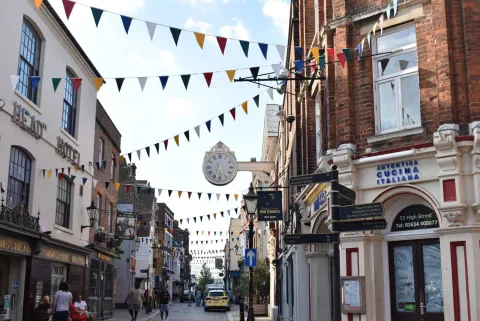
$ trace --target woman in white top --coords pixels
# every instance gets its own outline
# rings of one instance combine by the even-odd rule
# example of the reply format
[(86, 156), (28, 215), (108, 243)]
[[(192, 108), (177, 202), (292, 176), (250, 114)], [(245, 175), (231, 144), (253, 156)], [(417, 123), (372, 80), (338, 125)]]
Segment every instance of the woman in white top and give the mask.
[(71, 292), (69, 292), (69, 287), (67, 282), (61, 282), (59, 286), (59, 290), (55, 294), (53, 305), (53, 321), (68, 321), (69, 317), (69, 308), (72, 303), (73, 297)]

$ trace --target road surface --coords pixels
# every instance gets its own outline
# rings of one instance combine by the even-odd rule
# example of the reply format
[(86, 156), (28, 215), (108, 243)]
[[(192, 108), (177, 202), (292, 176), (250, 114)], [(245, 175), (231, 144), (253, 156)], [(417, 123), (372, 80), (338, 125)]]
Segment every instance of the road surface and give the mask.
[[(227, 316), (225, 312), (221, 311), (212, 311), (204, 312), (203, 307), (196, 307), (193, 303), (189, 308), (187, 303), (175, 303), (170, 307), (170, 311), (168, 321), (228, 321)], [(161, 320), (159, 316), (155, 318), (155, 321)]]

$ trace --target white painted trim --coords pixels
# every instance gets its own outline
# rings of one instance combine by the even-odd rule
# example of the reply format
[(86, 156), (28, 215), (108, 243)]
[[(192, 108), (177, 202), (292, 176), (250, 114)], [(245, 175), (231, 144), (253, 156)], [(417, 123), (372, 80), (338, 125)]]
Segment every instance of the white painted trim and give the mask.
[(367, 143), (370, 144), (391, 140), (403, 137), (416, 135), (423, 134), (424, 132), (424, 128), (419, 125), (419, 127), (407, 129), (389, 133), (374, 135), (376, 136), (367, 137)]

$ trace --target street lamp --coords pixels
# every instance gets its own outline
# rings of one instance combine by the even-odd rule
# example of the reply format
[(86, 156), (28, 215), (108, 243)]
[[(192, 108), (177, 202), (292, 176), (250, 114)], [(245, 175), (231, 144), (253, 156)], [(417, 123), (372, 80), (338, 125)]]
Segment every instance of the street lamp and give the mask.
[[(243, 195), (243, 198), (245, 202), (245, 208), (249, 217), (249, 248), (253, 249), (254, 223), (254, 218), (256, 213), (258, 200), (258, 195), (254, 191), (252, 183), (251, 183), (247, 194)], [(255, 321), (254, 315), (253, 306), (253, 267), (249, 266), (249, 303), (248, 308), (247, 321)]]
[(130, 251), (132, 252), (130, 253), (133, 253), (139, 250), (141, 241), (140, 242), (140, 238), (137, 237), (134, 242), (135, 244), (135, 249)]
[(84, 228), (91, 227), (93, 227), (95, 222), (97, 219), (97, 214), (98, 216), (97, 210), (98, 210), (93, 201), (94, 200), (91, 200), (91, 204), (90, 206), (86, 208), (89, 217), (90, 225), (82, 225), (81, 228), (81, 232), (82, 232)]

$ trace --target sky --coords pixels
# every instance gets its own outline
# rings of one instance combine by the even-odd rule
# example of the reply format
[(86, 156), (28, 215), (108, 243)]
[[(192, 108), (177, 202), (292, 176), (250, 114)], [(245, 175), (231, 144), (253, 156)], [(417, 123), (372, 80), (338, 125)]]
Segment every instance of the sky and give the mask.
[[(81, 3), (124, 15), (169, 26), (221, 36), (273, 44), (286, 45), (289, 13), (289, 0), (78, 0), (68, 21), (61, 0), (49, 0), (53, 6), (104, 78), (156, 76), (148, 79), (143, 93), (136, 78), (126, 79), (119, 94), (114, 78), (108, 80), (99, 92), (98, 98), (122, 134), (122, 154), (152, 145), (150, 158), (143, 151), (141, 161), (134, 155), (132, 160), (137, 166), (137, 179), (147, 179), (153, 187), (165, 190), (157, 201), (166, 203), (173, 211), (177, 220), (240, 207), (241, 193), (247, 189), (252, 177), (250, 172), (239, 172), (235, 180), (226, 186), (218, 187), (210, 184), (203, 176), (202, 163), (206, 152), (220, 140), (234, 151), (238, 161), (249, 161), (252, 156), (261, 159), (265, 103), (282, 103), (282, 96), (275, 92), (273, 102), (263, 88), (250, 83), (230, 83), (225, 72), (214, 74), (210, 89), (201, 73), (205, 72), (244, 68), (248, 70), (237, 71), (236, 77), (252, 75), (247, 68), (261, 66), (260, 73), (272, 72), (270, 65), (282, 61), (274, 45), (268, 47), (268, 61), (262, 55), (257, 44), (251, 42), (248, 59), (244, 54), (238, 41), (228, 40), (223, 56), (215, 38), (207, 36), (203, 50), (198, 46), (193, 33), (182, 32), (177, 47), (174, 43), (169, 28), (158, 26), (152, 42), (144, 22), (133, 20), (127, 36), (120, 17), (107, 12), (103, 13), (97, 29), (89, 7), (78, 5)], [(229, 215), (222, 218), (217, 214), (217, 219), (187, 224), (185, 219), (181, 227), (190, 229), (194, 245), (190, 249), (219, 250), (223, 248), (223, 243), (202, 246), (194, 244), (197, 240), (225, 239), (225, 237), (207, 237), (207, 231), (228, 231)], [(200, 201), (194, 193), (189, 201), (185, 192), (180, 199), (174, 191), (169, 199), (167, 189), (183, 191), (240, 194), (237, 202), (232, 196), (228, 202), (223, 196), (219, 202), (214, 195), (210, 202), (205, 193)], [(164, 91), (157, 76), (186, 74), (200, 73), (191, 77), (187, 91), (179, 77), (170, 77)], [(163, 143), (158, 156), (153, 145), (180, 133), (180, 147), (176, 146), (172, 138), (169, 142), (168, 151), (164, 152)], [(228, 110), (247, 100), (249, 104), (249, 112), (246, 116), (241, 107), (237, 108), (237, 118), (234, 122)], [(212, 120), (212, 132), (208, 133), (204, 122), (219, 115), (225, 111), (225, 123), (223, 128), (218, 119)], [(186, 141), (183, 132), (201, 124), (201, 137), (197, 137), (193, 129), (190, 133), (190, 142)], [(252, 98), (260, 93), (260, 108), (256, 107)], [(203, 237), (195, 235), (197, 230), (205, 232)]]

